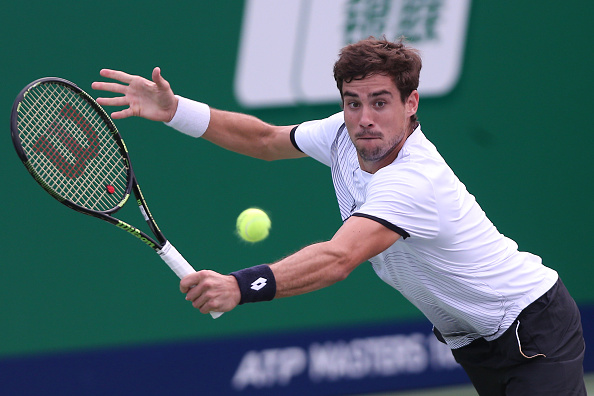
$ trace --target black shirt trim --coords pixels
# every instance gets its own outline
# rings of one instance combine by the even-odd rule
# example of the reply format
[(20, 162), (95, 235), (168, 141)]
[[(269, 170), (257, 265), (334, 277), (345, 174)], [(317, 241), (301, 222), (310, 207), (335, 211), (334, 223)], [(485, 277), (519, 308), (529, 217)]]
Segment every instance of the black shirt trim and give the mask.
[(297, 125), (291, 130), (290, 134), (290, 138), (291, 142), (296, 149), (303, 153), (303, 152), (299, 147), (295, 139), (295, 132), (299, 125)]
[(404, 239), (410, 237), (410, 234), (403, 229), (385, 220), (371, 215), (360, 213), (353, 213), (352, 216), (361, 217), (369, 219), (377, 222), (389, 229), (399, 234)]

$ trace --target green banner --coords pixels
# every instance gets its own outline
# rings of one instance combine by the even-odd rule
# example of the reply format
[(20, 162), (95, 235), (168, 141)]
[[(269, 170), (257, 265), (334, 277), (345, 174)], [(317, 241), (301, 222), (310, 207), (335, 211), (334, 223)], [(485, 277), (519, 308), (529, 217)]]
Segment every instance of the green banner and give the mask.
[[(70, 79), (94, 97), (102, 95), (89, 87), (104, 67), (150, 77), (152, 67), (159, 66), (176, 93), (223, 109), (247, 112), (274, 124), (293, 124), (324, 117), (340, 110), (339, 103), (316, 91), (308, 76), (317, 76), (332, 85), (331, 69), (318, 69), (314, 55), (325, 37), (318, 28), (323, 2), (277, 2), (301, 12), (301, 18), (259, 33), (272, 39), (306, 32), (299, 45), (287, 38), (272, 46), (259, 47), (262, 70), (267, 68), (264, 58), (280, 62), (284, 50), (303, 58), (292, 71), (299, 82), (298, 90), (287, 89), (284, 102), (249, 101), (251, 85), (238, 60), (247, 43), (246, 22), (259, 1), (175, 2), (117, 1), (88, 2), (27, 0), (4, 4), (0, 27), (3, 54), (0, 105), (5, 117), (5, 135), (0, 150), (3, 175), (2, 235), (4, 258), (0, 271), (0, 325), (3, 337), (0, 356), (177, 340), (199, 339), (404, 320), (421, 317), (414, 307), (376, 277), (367, 262), (342, 283), (308, 295), (240, 307), (216, 320), (193, 309), (180, 292), (177, 278), (152, 251), (113, 226), (65, 208), (44, 192), (27, 173), (16, 155), (9, 136), (8, 119), (13, 100), (26, 84), (45, 75)], [(593, 302), (590, 225), (594, 222), (591, 107), (594, 82), (590, 75), (594, 57), (590, 48), (592, 4), (578, 0), (536, 8), (532, 2), (492, 3), (475, 1), (459, 14), (460, 24), (443, 29), (446, 0), (425, 2), (432, 9), (415, 10), (415, 1), (382, 2), (392, 11), (389, 17), (374, 16), (364, 8), (380, 2), (337, 1), (349, 11), (351, 26), (340, 31), (352, 38), (382, 26), (394, 37), (402, 26), (439, 61), (433, 47), (452, 45), (443, 61), (443, 72), (451, 61), (450, 84), (421, 96), (419, 116), (423, 129), (501, 232), (518, 242), (520, 249), (540, 255), (545, 264), (557, 270), (580, 305)], [(227, 273), (251, 265), (273, 262), (311, 243), (331, 238), (341, 223), (328, 168), (310, 159), (268, 163), (240, 156), (179, 133), (161, 124), (137, 118), (115, 121), (126, 141), (141, 187), (153, 214), (164, 233), (193, 266)], [(256, 244), (243, 243), (234, 233), (235, 221), (241, 211), (254, 205), (267, 211), (273, 224), (268, 239)], [(120, 218), (136, 227), (144, 223), (134, 204), (124, 207)], [(289, 12), (282, 9), (265, 11), (264, 19), (284, 21)], [(427, 71), (439, 82), (440, 67), (427, 59)], [(263, 93), (275, 88), (275, 79), (261, 83)], [(425, 25), (413, 25), (414, 17), (424, 18)], [(289, 73), (284, 84), (296, 82)], [(372, 16), (361, 23), (360, 15)]]

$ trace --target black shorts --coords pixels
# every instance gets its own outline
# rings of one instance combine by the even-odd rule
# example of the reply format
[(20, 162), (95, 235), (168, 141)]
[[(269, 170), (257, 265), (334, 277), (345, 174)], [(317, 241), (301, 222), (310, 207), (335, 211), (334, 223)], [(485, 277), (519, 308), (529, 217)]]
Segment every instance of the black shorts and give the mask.
[[(560, 279), (551, 289), (523, 310), (507, 331), (497, 339), (490, 341), (479, 339), (464, 347), (452, 350), (455, 359), (465, 370), (480, 396), (511, 395), (552, 395), (556, 396), (587, 395), (583, 377), (583, 362), (585, 349), (580, 314), (577, 306)], [(441, 338), (439, 332), (435, 330), (437, 337)]]

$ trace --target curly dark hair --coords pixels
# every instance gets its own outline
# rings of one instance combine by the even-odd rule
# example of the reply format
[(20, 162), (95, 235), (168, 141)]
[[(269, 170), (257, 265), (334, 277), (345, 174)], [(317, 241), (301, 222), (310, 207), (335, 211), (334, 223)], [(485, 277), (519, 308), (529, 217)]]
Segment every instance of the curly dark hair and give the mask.
[[(397, 42), (388, 41), (385, 37), (381, 39), (370, 37), (355, 43), (345, 46), (341, 51), (338, 59), (334, 66), (334, 77), (342, 98), (343, 94), (342, 89), (344, 82), (349, 82), (353, 80), (362, 79), (370, 75), (377, 74), (386, 75), (392, 78), (400, 93), (403, 104), (411, 93), (418, 88), (420, 72), (422, 64), (421, 58), (417, 50), (404, 44), (404, 37)], [(411, 123), (416, 123), (417, 119), (416, 114), (411, 117)]]

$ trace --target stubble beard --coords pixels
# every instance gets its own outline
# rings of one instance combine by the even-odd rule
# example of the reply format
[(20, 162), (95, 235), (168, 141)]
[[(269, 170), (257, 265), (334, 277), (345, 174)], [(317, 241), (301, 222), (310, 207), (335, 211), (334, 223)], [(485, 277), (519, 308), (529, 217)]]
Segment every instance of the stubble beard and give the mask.
[[(404, 135), (400, 134), (387, 143), (376, 147), (370, 148), (360, 147), (356, 147), (358, 155), (363, 161), (368, 162), (377, 162), (382, 160), (389, 156), (398, 146), (401, 142)], [(382, 136), (382, 134), (377, 132), (370, 131), (366, 131), (356, 134), (355, 139), (359, 136)]]

